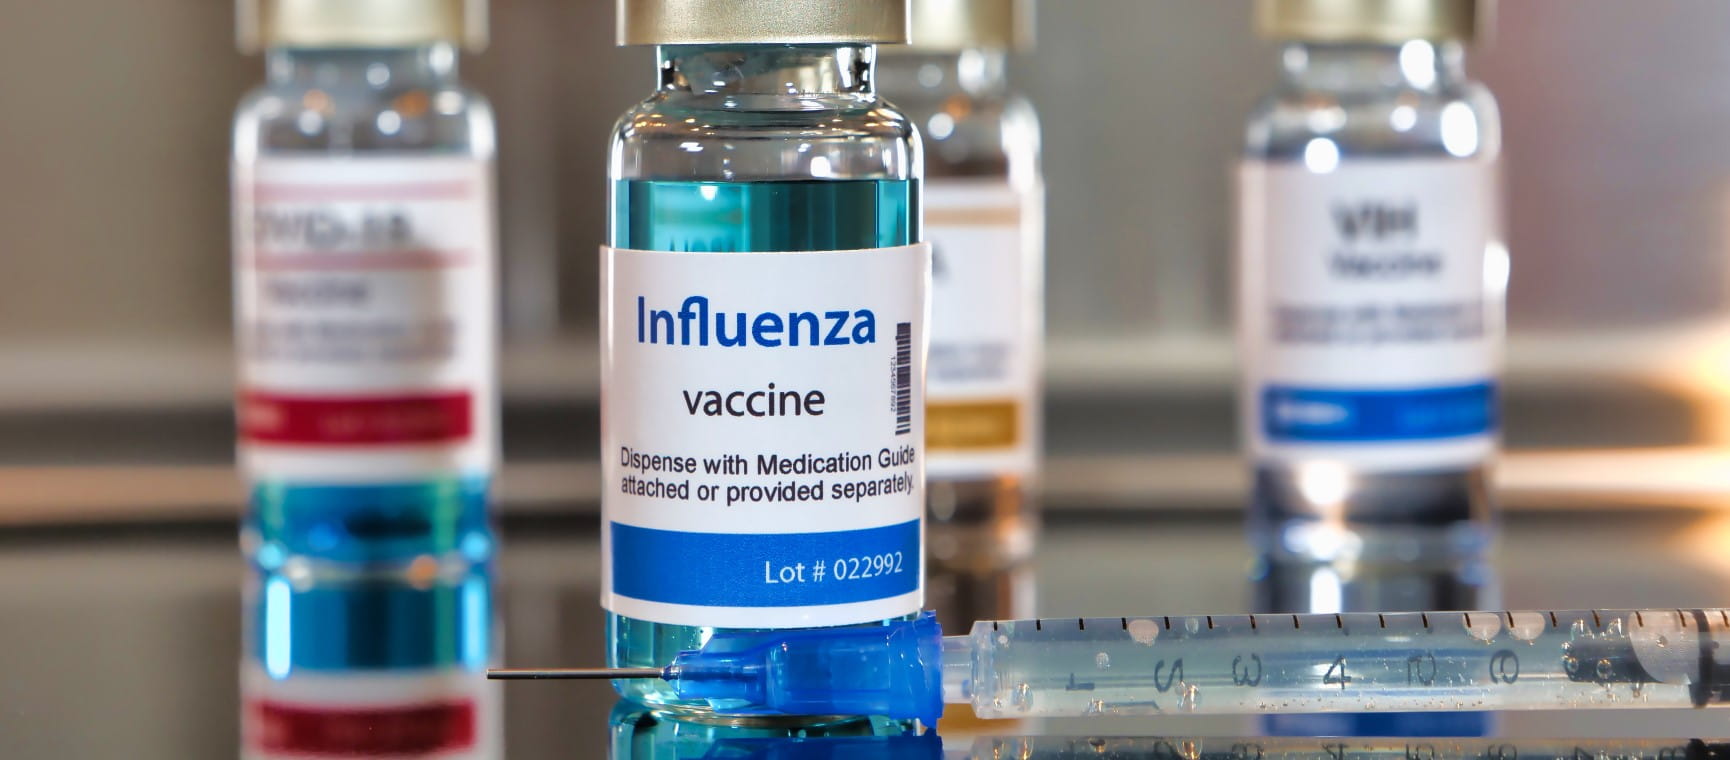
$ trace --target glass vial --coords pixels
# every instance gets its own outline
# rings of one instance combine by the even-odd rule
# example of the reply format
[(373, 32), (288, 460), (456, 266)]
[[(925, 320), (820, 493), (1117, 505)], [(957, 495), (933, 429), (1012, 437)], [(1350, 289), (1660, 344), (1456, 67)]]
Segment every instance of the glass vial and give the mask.
[[(913, 124), (877, 96), (873, 80), (876, 43), (905, 41), (904, 0), (787, 0), (777, 3), (740, 3), (735, 0), (620, 0), (620, 42), (658, 45), (659, 87), (621, 118), (611, 143), (611, 238), (602, 250), (603, 592), (613, 666), (664, 666), (681, 650), (696, 648), (717, 628), (777, 628), (869, 624), (914, 613), (923, 604), (923, 388), (929, 252), (920, 232), (920, 147)], [(618, 683), (626, 697), (674, 710), (728, 712), (728, 704), (683, 704), (658, 680)]]
[[(455, 757), (496, 755), (497, 721), (478, 676), (490, 655), (492, 535), (487, 516), (497, 458), (494, 129), (488, 104), (457, 81), (457, 47), (484, 38), (484, 7), (476, 0), (242, 0), (238, 6), (242, 47), (265, 53), (267, 82), (244, 98), (235, 117), (232, 155), (238, 459), (250, 498), (241, 544), (251, 567), (243, 728), (253, 757), (294, 753), (276, 740), (334, 753), (344, 711), (376, 715), (380, 725), (447, 727), (435, 746)], [(432, 722), (419, 721), (425, 707), (463, 705)]]
[[(926, 150), (925, 233), (933, 248), (931, 352), (927, 376), (927, 543), (933, 572), (988, 574), (1029, 558), (1036, 530), (1034, 488), (1039, 459), (1043, 312), (1043, 186), (1040, 172), (1038, 120), (1030, 103), (1010, 90), (1005, 72), (1008, 53), (1031, 47), (1033, 25), (1031, 0), (912, 0), (911, 45), (884, 47), (879, 85), (920, 127)], [(973, 618), (944, 622), (968, 625)], [(987, 617), (1009, 617), (1008, 609)]]
[(1241, 176), (1239, 290), (1243, 436), (1255, 471), (1251, 537), (1272, 561), (1448, 562), (1479, 557), (1490, 530), (1489, 470), (1497, 443), (1497, 401), (1508, 255), (1500, 234), (1498, 188), (1499, 122), (1492, 95), (1464, 74), (1462, 43), (1471, 39), (1483, 12), (1475, 0), (1260, 0), (1260, 31), (1281, 42), (1282, 79), (1251, 115)]
[[(1489, 12), (1473, 0), (1259, 0), (1260, 31), (1281, 43), (1282, 80), (1250, 119), (1242, 174), (1239, 285), (1244, 435), (1255, 470), (1250, 534), (1261, 554), (1255, 579), (1258, 612), (1319, 612), (1486, 608), (1495, 605), (1493, 578), (1484, 555), (1491, 528), (1488, 474), (1496, 444), (1498, 380), (1508, 256), (1500, 235), (1497, 164), (1501, 138), (1495, 104), (1487, 90), (1464, 75), (1463, 47)], [(1262, 730), (1275, 735), (1483, 735), (1491, 726), (1485, 713), (1400, 714), (1268, 717)]]

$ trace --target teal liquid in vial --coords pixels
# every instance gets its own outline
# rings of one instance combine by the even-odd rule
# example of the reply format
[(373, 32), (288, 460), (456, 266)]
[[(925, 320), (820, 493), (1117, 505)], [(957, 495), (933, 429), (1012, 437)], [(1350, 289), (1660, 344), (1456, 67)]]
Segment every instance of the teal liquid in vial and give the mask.
[[(623, 249), (704, 252), (794, 252), (850, 250), (904, 246), (920, 240), (916, 183), (906, 180), (811, 180), (728, 182), (621, 180), (614, 184), (611, 246)], [(615, 667), (662, 667), (682, 651), (700, 648), (717, 628), (702, 626), (666, 625), (607, 613), (608, 665)], [(623, 696), (647, 704), (677, 709), (684, 707), (706, 710), (715, 706), (682, 703), (666, 683), (654, 678), (614, 682)]]
[(726, 252), (789, 252), (849, 250), (908, 245), (917, 241), (912, 182), (903, 180), (804, 180), (740, 182), (707, 182), (620, 180), (615, 185), (613, 247), (657, 251)]

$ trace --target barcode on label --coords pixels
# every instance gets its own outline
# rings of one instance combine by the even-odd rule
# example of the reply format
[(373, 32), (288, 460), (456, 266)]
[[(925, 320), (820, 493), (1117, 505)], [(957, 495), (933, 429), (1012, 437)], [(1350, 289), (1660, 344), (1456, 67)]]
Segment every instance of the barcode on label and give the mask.
[(894, 367), (893, 395), (896, 418), (895, 435), (904, 435), (911, 433), (912, 411), (912, 396), (911, 392), (912, 370), (912, 346), (911, 323), (901, 321), (896, 328), (896, 355)]

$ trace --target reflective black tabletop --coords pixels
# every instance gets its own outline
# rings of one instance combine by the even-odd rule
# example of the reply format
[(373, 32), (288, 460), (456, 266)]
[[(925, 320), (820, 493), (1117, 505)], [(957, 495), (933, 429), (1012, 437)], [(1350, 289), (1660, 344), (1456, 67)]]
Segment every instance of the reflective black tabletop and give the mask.
[[(232, 523), (196, 521), (100, 527), (16, 528), (0, 533), (0, 739), (6, 758), (230, 758), (238, 755), (242, 689), (243, 571)], [(940, 606), (987, 615), (1109, 616), (1158, 613), (1232, 613), (1250, 611), (1255, 563), (1245, 543), (1238, 511), (1224, 508), (1184, 511), (1062, 509), (1048, 516), (1031, 566), (978, 577), (933, 576), (931, 598)], [(1627, 505), (1581, 509), (1552, 506), (1506, 513), (1494, 554), (1495, 577), (1480, 578), (1489, 608), (1664, 607), (1730, 604), (1730, 514), (1713, 509)], [(519, 666), (594, 665), (602, 661), (604, 631), (598, 603), (599, 552), (592, 515), (509, 517), (503, 524), (495, 636), (503, 662)], [(497, 746), (510, 758), (595, 757), (619, 745), (615, 695), (605, 682), (530, 682), (492, 686), (471, 726), (473, 746)], [(987, 736), (1251, 736), (1267, 727), (1258, 719), (1193, 716), (992, 722), (963, 718), (953, 708), (938, 730), (952, 752)], [(1654, 710), (1629, 712), (1531, 712), (1493, 716), (1483, 725), (1497, 735), (1517, 737), (1707, 737), (1722, 733), (1723, 716), (1715, 711)], [(437, 747), (440, 735), (400, 722), (350, 725), (343, 731), (373, 736), (371, 746)], [(396, 733), (398, 746), (377, 739), (381, 724)], [(712, 727), (675, 730), (681, 737), (706, 736)]]

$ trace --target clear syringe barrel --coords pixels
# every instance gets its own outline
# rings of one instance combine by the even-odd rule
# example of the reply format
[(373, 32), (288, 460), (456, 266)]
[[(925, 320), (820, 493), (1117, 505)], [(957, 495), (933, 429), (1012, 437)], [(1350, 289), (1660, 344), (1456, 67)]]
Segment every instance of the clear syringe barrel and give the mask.
[(1079, 758), (1114, 758), (1118, 760), (1624, 760), (1722, 760), (1730, 751), (1724, 739), (1548, 739), (1273, 737), (1194, 737), (996, 736), (975, 739), (968, 760), (1075, 760)]
[(1450, 612), (1054, 619), (977, 622), (968, 635), (945, 638), (941, 669), (945, 702), (970, 703), (980, 717), (1328, 712), (1680, 707), (1719, 705), (1730, 695), (1730, 667), (1719, 665), (1718, 643), (1730, 637), (1730, 614), (1720, 608), (1627, 611)]

